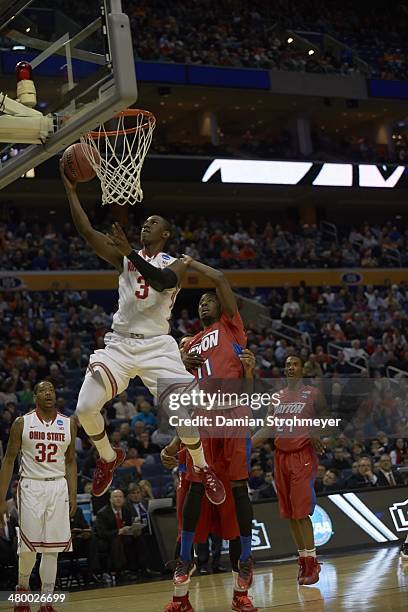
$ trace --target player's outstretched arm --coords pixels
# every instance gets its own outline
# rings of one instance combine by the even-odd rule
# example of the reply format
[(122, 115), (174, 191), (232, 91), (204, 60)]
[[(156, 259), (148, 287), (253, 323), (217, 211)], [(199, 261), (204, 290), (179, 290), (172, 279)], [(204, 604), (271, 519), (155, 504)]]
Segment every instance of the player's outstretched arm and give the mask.
[(66, 478), (68, 486), (70, 509), (70, 517), (74, 517), (77, 509), (77, 468), (75, 446), (76, 434), (77, 428), (75, 420), (71, 418), (70, 421), (71, 439), (70, 444), (65, 454), (66, 474)]
[(191, 268), (202, 274), (213, 281), (216, 287), (217, 294), (220, 301), (223, 312), (232, 318), (237, 311), (237, 305), (235, 296), (230, 285), (223, 272), (215, 269), (202, 263), (192, 259), (190, 256), (183, 255), (180, 261), (181, 261)]
[(6, 496), (13, 472), (14, 464), (16, 458), (21, 449), (21, 441), (23, 429), (23, 418), (19, 417), (14, 422), (11, 429), (6, 451), (0, 470), (0, 526), (3, 526), (4, 516), (6, 513)]
[(127, 239), (126, 235), (121, 227), (117, 222), (112, 225), (112, 234), (108, 236), (109, 244), (120, 252), (122, 256), (126, 257), (133, 263), (136, 268), (153, 289), (160, 292), (166, 289), (175, 288), (184, 275), (188, 266), (180, 260), (175, 261), (167, 267), (163, 269), (155, 267), (140, 256), (131, 246)]
[(60, 173), (63, 181), (70, 206), (71, 213), (73, 221), (78, 232), (84, 239), (99, 257), (112, 264), (118, 271), (122, 271), (123, 258), (118, 250), (114, 246), (110, 245), (107, 238), (103, 233), (98, 231), (93, 228), (87, 215), (82, 207), (76, 192), (76, 184), (69, 181), (64, 172), (62, 159), (60, 162)]

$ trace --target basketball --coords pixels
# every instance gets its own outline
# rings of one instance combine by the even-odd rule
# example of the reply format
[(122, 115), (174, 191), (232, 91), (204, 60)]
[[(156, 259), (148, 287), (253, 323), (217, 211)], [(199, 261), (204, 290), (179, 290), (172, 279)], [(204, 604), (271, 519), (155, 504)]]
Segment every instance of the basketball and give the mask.
[(62, 158), (64, 166), (64, 172), (70, 181), (75, 182), (87, 182), (93, 179), (97, 175), (85, 155), (84, 148), (86, 147), (94, 159), (99, 161), (100, 160), (98, 152), (89, 145), (84, 145), (77, 143), (70, 146), (65, 150)]

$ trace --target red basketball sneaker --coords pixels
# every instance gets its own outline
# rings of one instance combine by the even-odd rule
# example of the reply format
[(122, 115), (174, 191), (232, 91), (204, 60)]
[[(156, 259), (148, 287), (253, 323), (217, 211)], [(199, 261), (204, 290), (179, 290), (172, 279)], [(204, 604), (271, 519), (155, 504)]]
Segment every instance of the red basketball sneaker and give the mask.
[(195, 612), (190, 602), (189, 602), (188, 594), (182, 597), (178, 597), (174, 596), (172, 601), (165, 606), (164, 612)]
[(237, 612), (257, 612), (259, 608), (255, 608), (252, 602), (250, 597), (248, 595), (247, 591), (243, 592), (235, 591), (234, 589), (233, 601), (232, 599), (231, 609)]
[(179, 557), (176, 562), (175, 570), (173, 576), (173, 584), (177, 586), (178, 585), (183, 584), (189, 580), (191, 575), (193, 574), (196, 568), (194, 561), (190, 560), (191, 561), (185, 561)]
[(120, 448), (115, 448), (113, 449), (116, 453), (116, 457), (112, 462), (107, 462), (100, 458), (96, 461), (96, 467), (93, 476), (92, 491), (92, 495), (99, 497), (103, 495), (109, 488), (112, 482), (114, 470), (122, 465), (126, 457), (126, 454), (124, 450)]
[(321, 567), (316, 558), (317, 557), (305, 557), (305, 572), (303, 578), (303, 585), (311, 585), (316, 583), (319, 579), (319, 575)]
[[(19, 603), (15, 603), (14, 606), (14, 612), (30, 612), (31, 609), (29, 603), (23, 602)], [(16, 586), (15, 593), (21, 595), (30, 593), (30, 591), (22, 588), (18, 586)]]
[(299, 557), (298, 559), (299, 569), (297, 579), (297, 581), (299, 585), (303, 585), (303, 581), (306, 569), (306, 566), (305, 557)]
[(205, 490), (205, 494), (209, 501), (215, 505), (219, 505), (223, 503), (226, 498), (226, 494), (224, 486), (222, 482), (218, 478), (213, 471), (209, 466), (203, 468), (199, 468), (195, 466), (194, 468), (199, 477), (200, 477)]
[(239, 561), (239, 571), (237, 579), (239, 587), (246, 590), (250, 588), (252, 584), (253, 580), (253, 564), (252, 557), (250, 557), (245, 561)]

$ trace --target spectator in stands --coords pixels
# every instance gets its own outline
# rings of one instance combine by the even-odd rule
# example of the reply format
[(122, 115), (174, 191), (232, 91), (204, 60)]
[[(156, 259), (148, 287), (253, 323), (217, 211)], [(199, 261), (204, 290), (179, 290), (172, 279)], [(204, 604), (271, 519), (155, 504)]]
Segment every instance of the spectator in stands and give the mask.
[(373, 468), (371, 459), (367, 456), (364, 456), (359, 459), (358, 464), (358, 470), (357, 474), (353, 474), (346, 482), (346, 487), (350, 489), (364, 488), (368, 488), (377, 486), (378, 477), (373, 473)]
[(250, 473), (249, 484), (250, 489), (255, 490), (259, 489), (263, 485), (265, 485), (264, 473), (260, 464), (253, 465)]
[(394, 487), (400, 485), (405, 485), (404, 480), (399, 473), (392, 470), (392, 465), (390, 456), (387, 454), (382, 454), (379, 460), (379, 468), (377, 471), (377, 475), (378, 479), (377, 484), (379, 487), (383, 487), (387, 486)]
[(403, 462), (404, 458), (408, 455), (407, 444), (403, 438), (397, 438), (395, 442), (395, 447), (391, 450), (390, 455), (392, 465), (399, 465)]
[(11, 378), (7, 378), (3, 383), (1, 387), (0, 396), (0, 403), (7, 404), (5, 403), (9, 402), (17, 403), (17, 396), (15, 390), (16, 382)]
[(306, 378), (321, 378), (323, 375), (322, 369), (316, 358), (316, 354), (310, 353), (308, 360), (304, 364), (303, 369), (303, 373)]
[(187, 309), (182, 309), (180, 313), (180, 317), (177, 321), (177, 330), (183, 335), (193, 335), (199, 331), (199, 323), (197, 319), (190, 319), (189, 313)]
[(22, 389), (17, 393), (19, 402), (26, 404), (33, 404), (34, 402), (34, 395), (31, 382), (28, 380), (24, 380), (22, 384)]
[(150, 437), (150, 433), (144, 430), (135, 440), (133, 443), (134, 447), (138, 450), (139, 455), (143, 458), (147, 455), (154, 454), (160, 454), (160, 448), (156, 445), (151, 442)]
[(353, 372), (353, 368), (347, 362), (345, 358), (344, 351), (338, 351), (337, 354), (337, 361), (334, 368), (335, 372), (341, 376), (348, 376)]
[(50, 382), (51, 382), (56, 390), (64, 388), (65, 384), (65, 381), (63, 376), (61, 375), (60, 370), (57, 364), (51, 364), (49, 368), (49, 375), (44, 379)]
[(151, 499), (154, 499), (154, 496), (152, 487), (151, 483), (147, 480), (142, 480), (138, 483), (140, 488), (142, 496), (142, 499), (146, 501), (146, 502)]
[(130, 512), (133, 518), (137, 518), (142, 523), (145, 528), (148, 524), (148, 505), (143, 499), (142, 490), (139, 483), (130, 483), (128, 493), (126, 501), (125, 506)]
[(335, 446), (333, 453), (333, 458), (329, 463), (327, 468), (336, 470), (340, 472), (345, 469), (350, 469), (351, 465), (350, 461), (346, 458), (345, 449), (341, 446)]
[(141, 475), (141, 467), (145, 461), (145, 459), (139, 457), (138, 452), (136, 448), (129, 448), (123, 466), (125, 468), (131, 468), (131, 467), (135, 468), (138, 474)]
[(128, 396), (126, 391), (123, 391), (118, 397), (118, 401), (113, 404), (113, 407), (115, 410), (116, 419), (125, 420), (132, 419), (136, 414), (136, 409), (133, 403), (128, 401)]
[(133, 517), (129, 509), (125, 505), (125, 498), (122, 490), (113, 490), (110, 496), (109, 504), (97, 511), (95, 527), (100, 547), (101, 554), (107, 557), (107, 563), (110, 570), (118, 573), (118, 579), (122, 576), (125, 569), (136, 572), (147, 567), (148, 552), (145, 547), (143, 540), (139, 538), (143, 529), (143, 525), (139, 523), (138, 527), (132, 528)]
[(160, 420), (158, 428), (154, 431), (151, 437), (152, 443), (156, 445), (161, 449), (170, 443), (175, 435), (175, 430), (172, 428), (170, 426), (167, 419), (165, 417)]
[(133, 437), (131, 433), (130, 428), (129, 422), (123, 422), (122, 424), (121, 422), (119, 429), (120, 437), (120, 441), (124, 446), (129, 447)]
[(360, 340), (354, 339), (351, 343), (351, 348), (345, 348), (343, 351), (345, 355), (346, 360), (355, 363), (360, 364), (364, 364), (364, 361), (368, 356), (364, 349), (360, 346)]
[(266, 471), (264, 478), (265, 484), (260, 486), (257, 490), (257, 499), (276, 499), (277, 497), (274, 481), (273, 475), (273, 471)]
[(374, 351), (371, 355), (369, 359), (369, 366), (374, 369), (383, 370), (383, 369), (387, 363), (387, 357), (384, 351), (383, 345), (377, 345)]
[(75, 369), (83, 369), (87, 366), (88, 362), (88, 358), (84, 355), (83, 355), (80, 347), (73, 347), (70, 352), (70, 357), (67, 362), (67, 368), (72, 370)]
[(364, 451), (363, 447), (360, 443), (356, 442), (352, 445), (351, 452), (351, 458), (352, 462), (358, 461), (361, 457), (362, 456)]
[(157, 420), (150, 403), (146, 400), (139, 403), (139, 411), (131, 420), (131, 426), (135, 426), (136, 423), (140, 421), (147, 427), (153, 428), (157, 425)]
[(75, 516), (70, 519), (72, 539), (73, 549), (73, 553), (76, 558), (87, 558), (86, 572), (88, 581), (93, 581), (93, 576), (100, 572), (100, 568), (98, 546), (97, 539), (92, 529), (88, 524), (85, 519), (81, 508), (79, 506), (76, 511)]
[(338, 471), (334, 468), (331, 468), (326, 471), (321, 481), (316, 481), (315, 486), (315, 490), (317, 494), (328, 494), (341, 489), (342, 487), (340, 476)]
[(374, 462), (378, 461), (383, 452), (380, 441), (377, 439), (373, 439), (370, 443), (370, 454)]

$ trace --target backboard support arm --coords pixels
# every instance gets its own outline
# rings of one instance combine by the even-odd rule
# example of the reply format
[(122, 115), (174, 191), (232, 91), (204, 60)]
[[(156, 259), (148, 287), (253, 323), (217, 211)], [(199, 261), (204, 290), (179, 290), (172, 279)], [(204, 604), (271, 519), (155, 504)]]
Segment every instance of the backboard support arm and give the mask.
[[(115, 80), (115, 86), (103, 88), (105, 96), (101, 96), (98, 105), (98, 113), (95, 112), (95, 106), (91, 105), (76, 116), (74, 120), (68, 121), (49, 137), (43, 145), (33, 145), (26, 148), (15, 157), (1, 164), (0, 169), (0, 190), (25, 174), (30, 169), (38, 165), (79, 139), (80, 135), (93, 129), (98, 125), (108, 120), (119, 112), (135, 103), (137, 99), (137, 86), (130, 24), (128, 16), (121, 11), (121, 0), (104, 0), (105, 7), (109, 10), (106, 16), (110, 47), (111, 70)], [(74, 58), (74, 48), (71, 52)]]

